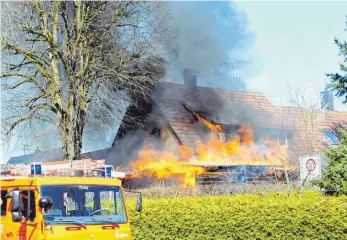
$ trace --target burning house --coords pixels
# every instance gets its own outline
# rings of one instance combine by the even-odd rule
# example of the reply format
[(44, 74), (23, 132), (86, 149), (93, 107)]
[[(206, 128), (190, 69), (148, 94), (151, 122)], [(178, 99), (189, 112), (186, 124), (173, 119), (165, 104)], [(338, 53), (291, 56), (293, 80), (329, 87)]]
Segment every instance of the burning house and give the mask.
[[(155, 179), (165, 180), (178, 176), (184, 186), (194, 185), (196, 181), (203, 182), (213, 182), (217, 181), (240, 182), (275, 181), (283, 179), (283, 164), (290, 168), (298, 168), (300, 155), (320, 153), (328, 147), (332, 147), (338, 143), (337, 127), (347, 128), (347, 113), (334, 111), (331, 107), (325, 111), (324, 115), (318, 124), (307, 121), (307, 114), (304, 109), (284, 106), (275, 106), (261, 93), (220, 89), (197, 86), (197, 76), (194, 72), (186, 70), (183, 75), (184, 84), (166, 82), (162, 83), (154, 89), (151, 101), (140, 101), (134, 106), (128, 107), (125, 115), (113, 143), (110, 148), (82, 154), (80, 159), (105, 160), (105, 164), (111, 164), (129, 172), (128, 179), (141, 179), (139, 183), (146, 183), (145, 178), (151, 177)], [(36, 161), (52, 162), (64, 159), (60, 149), (52, 149), (30, 156), (12, 157), (8, 163), (13, 164)]]
[[(284, 127), (279, 117), (271, 111), (273, 106), (263, 94), (259, 93), (224, 90), (197, 86), (197, 75), (189, 70), (184, 70), (184, 84), (163, 83), (155, 89), (151, 102), (143, 102), (142, 106), (136, 108), (130, 107), (117, 134), (114, 144), (115, 146), (121, 142), (127, 142), (136, 135), (136, 142), (118, 147), (117, 158), (127, 159), (131, 164), (133, 170), (150, 172), (147, 174), (161, 178), (173, 175), (198, 176), (198, 180), (208, 181), (231, 180), (239, 182), (263, 180), (273, 180), (276, 175), (276, 169), (281, 168), (286, 158), (288, 145), (294, 134), (294, 125), (288, 125)], [(136, 125), (131, 118), (136, 116)], [(186, 177), (185, 181), (192, 181)]]
[[(304, 109), (289, 107), (275, 106), (261, 93), (239, 91), (202, 87), (197, 85), (197, 75), (188, 69), (183, 72), (184, 84), (179, 84), (166, 82), (156, 87), (151, 102), (144, 102), (138, 107), (131, 107), (127, 109), (126, 115), (114, 141), (114, 145), (117, 149), (116, 162), (130, 163), (131, 169), (137, 172), (133, 177), (150, 176), (162, 179), (175, 175), (184, 175), (184, 185), (195, 184), (195, 180), (206, 182), (222, 180), (240, 182), (275, 181), (284, 179), (283, 164), (287, 168), (298, 169), (298, 158), (306, 153), (317, 153), (338, 143), (337, 127), (347, 128), (347, 113), (334, 111), (330, 109), (326, 110), (323, 118), (317, 128), (313, 129), (312, 124), (305, 120), (306, 113)], [(136, 117), (136, 123), (131, 120)]]

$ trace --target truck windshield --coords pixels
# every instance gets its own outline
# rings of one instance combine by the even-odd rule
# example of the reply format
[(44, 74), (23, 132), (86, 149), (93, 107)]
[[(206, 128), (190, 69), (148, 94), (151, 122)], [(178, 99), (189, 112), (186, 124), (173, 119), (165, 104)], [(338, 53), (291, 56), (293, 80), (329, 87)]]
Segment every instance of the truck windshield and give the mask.
[(68, 186), (64, 185), (46, 185), (41, 187), (41, 196), (43, 197), (47, 196), (51, 198), (53, 204), (51, 209), (47, 211), (45, 219), (47, 223), (59, 224), (70, 223), (87, 225), (88, 224), (113, 223), (123, 223), (127, 222), (126, 213), (122, 193), (119, 187), (112, 186), (78, 185), (72, 185)]

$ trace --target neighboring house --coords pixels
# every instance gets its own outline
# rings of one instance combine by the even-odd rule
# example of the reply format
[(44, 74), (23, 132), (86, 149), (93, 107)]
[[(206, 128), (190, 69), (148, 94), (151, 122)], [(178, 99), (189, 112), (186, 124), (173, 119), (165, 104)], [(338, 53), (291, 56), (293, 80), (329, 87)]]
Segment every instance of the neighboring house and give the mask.
[(28, 154), (12, 157), (8, 160), (7, 164), (15, 165), (18, 164), (24, 164), (28, 162), (31, 162), (33, 158), (35, 158), (41, 151), (38, 149), (36, 149), (34, 153)]
[[(53, 162), (60, 161), (64, 160), (63, 154), (61, 148), (54, 148), (47, 150), (30, 154), (15, 157), (11, 157), (8, 161), (7, 164), (13, 165), (34, 162)], [(100, 150), (91, 152), (81, 153), (78, 159), (82, 159), (99, 160), (107, 159), (107, 157), (111, 152), (112, 154), (112, 149), (104, 149)]]
[(304, 155), (318, 153), (322, 153), (326, 149), (338, 145), (339, 141), (339, 136), (338, 129), (339, 127), (347, 129), (347, 112), (340, 112), (328, 110), (321, 111), (321, 113), (316, 113), (317, 114), (321, 114), (321, 119), (315, 119), (315, 113), (313, 113), (303, 109), (290, 107), (274, 107), (274, 113), (283, 119), (284, 126), (288, 124), (294, 124), (295, 128), (295, 132), (291, 140), (291, 155), (297, 157)]
[(7, 164), (13, 165), (30, 163), (31, 162), (46, 162), (59, 161), (63, 159), (63, 156), (61, 148), (52, 148), (52, 149), (41, 151), (37, 149), (34, 153), (24, 155), (13, 157), (12, 157), (8, 160)]

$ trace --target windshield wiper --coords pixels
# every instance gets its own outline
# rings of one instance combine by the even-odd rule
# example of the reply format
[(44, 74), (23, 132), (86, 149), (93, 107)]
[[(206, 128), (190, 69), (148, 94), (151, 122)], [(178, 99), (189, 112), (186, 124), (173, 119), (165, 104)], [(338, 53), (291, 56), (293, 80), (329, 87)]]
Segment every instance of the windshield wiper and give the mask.
[(85, 223), (84, 225), (83, 223), (78, 221), (64, 220), (59, 220), (57, 221), (52, 221), (52, 223), (59, 223), (64, 224), (64, 223), (68, 224), (72, 224), (77, 225), (81, 227), (86, 229)]
[(96, 219), (92, 219), (86, 222), (88, 223), (92, 223), (90, 222), (104, 224), (118, 225), (119, 223), (115, 221), (107, 220), (100, 220), (102, 219), (98, 220)]

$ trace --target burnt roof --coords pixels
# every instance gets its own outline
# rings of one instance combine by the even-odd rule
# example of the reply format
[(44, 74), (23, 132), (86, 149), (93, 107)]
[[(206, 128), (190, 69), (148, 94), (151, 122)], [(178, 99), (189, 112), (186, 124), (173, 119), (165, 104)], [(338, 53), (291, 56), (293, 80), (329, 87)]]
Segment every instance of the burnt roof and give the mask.
[(184, 85), (180, 84), (165, 82), (158, 86), (157, 91), (154, 97), (154, 101), (160, 109), (168, 121), (178, 123), (182, 125), (186, 124), (190, 121), (191, 115), (183, 105), (186, 104), (193, 109), (211, 121), (225, 125), (236, 125), (246, 120), (251, 122), (255, 127), (268, 128), (283, 128), (292, 129), (291, 125), (284, 126), (280, 118), (274, 112), (277, 110), (265, 96), (261, 93), (241, 91), (234, 91), (222, 89), (203, 87), (198, 87), (193, 91), (187, 90)]
[[(224, 89), (204, 87), (198, 86), (194, 89), (188, 88), (183, 84), (164, 82), (159, 85), (155, 90), (152, 101), (152, 105), (160, 114), (155, 117), (160, 118), (164, 117), (165, 121), (182, 144), (194, 147), (197, 141), (200, 140), (199, 134), (194, 126), (194, 118), (192, 113), (183, 106), (186, 104), (196, 112), (213, 122), (225, 125), (238, 125), (246, 120), (251, 122), (252, 126), (256, 128), (272, 129), (276, 131), (287, 131), (293, 134), (295, 132), (294, 140), (298, 143), (303, 140), (302, 134), (303, 130), (302, 125), (302, 119), (303, 109), (291, 107), (283, 107), (275, 106), (266, 98), (264, 94), (256, 92), (236, 91)], [(337, 125), (347, 127), (347, 112), (326, 111), (325, 116), (316, 139), (321, 142), (321, 146), (316, 147), (317, 151), (326, 147), (328, 141), (320, 130), (331, 129)], [(152, 113), (148, 111), (147, 114)]]
[[(248, 120), (255, 128), (284, 129), (293, 129), (292, 125), (289, 124), (285, 126), (277, 114), (273, 113), (277, 110), (266, 97), (262, 93), (242, 91), (236, 91), (198, 86), (194, 89), (188, 88), (183, 84), (164, 82), (157, 86), (154, 91), (151, 103), (152, 108), (147, 108), (147, 112), (141, 114), (151, 116), (145, 121), (150, 122), (159, 122), (165, 120), (166, 126), (170, 127), (180, 143), (194, 147), (200, 138), (199, 134), (195, 126), (196, 122), (192, 113), (184, 106), (186, 105), (199, 114), (211, 122), (224, 125), (239, 125)], [(136, 130), (134, 126), (127, 128), (121, 126), (120, 130), (116, 135), (115, 142), (128, 132)], [(128, 121), (126, 116), (122, 124)], [(128, 107), (129, 115), (131, 115), (131, 111)]]

